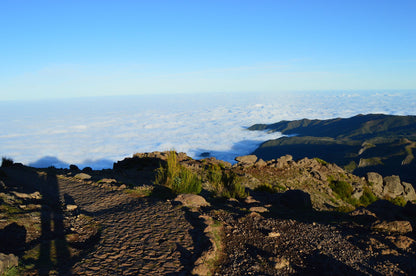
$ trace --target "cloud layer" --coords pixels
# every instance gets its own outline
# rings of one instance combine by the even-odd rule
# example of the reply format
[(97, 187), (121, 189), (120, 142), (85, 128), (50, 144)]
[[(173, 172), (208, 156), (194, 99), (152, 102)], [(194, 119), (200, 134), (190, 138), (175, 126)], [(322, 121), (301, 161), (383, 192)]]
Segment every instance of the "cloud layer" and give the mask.
[(279, 133), (250, 132), (245, 128), (256, 123), (271, 123), (283, 120), (291, 120), (304, 118), (321, 119), (336, 117), (347, 117), (362, 113), (379, 113), (409, 115), (416, 113), (416, 93), (410, 92), (325, 92), (236, 94), (217, 94), (107, 97), (64, 100), (16, 102), (0, 102), (0, 155), (12, 158), (16, 161), (41, 167), (52, 165), (63, 168), (69, 164), (76, 164), (81, 167), (90, 166), (96, 169), (111, 167), (113, 162), (138, 152), (158, 151), (173, 149), (186, 152), (194, 158), (199, 158), (201, 153), (207, 152), (216, 157), (230, 162), (237, 156), (251, 153), (262, 141), (279, 137)]

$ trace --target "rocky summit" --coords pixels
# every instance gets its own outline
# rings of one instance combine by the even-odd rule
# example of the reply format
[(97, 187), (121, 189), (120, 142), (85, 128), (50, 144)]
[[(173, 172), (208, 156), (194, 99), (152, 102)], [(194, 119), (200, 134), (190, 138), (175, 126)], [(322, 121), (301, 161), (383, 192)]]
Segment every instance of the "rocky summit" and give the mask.
[(413, 184), (396, 174), (384, 175), (377, 172), (369, 172), (358, 177), (337, 165), (318, 158), (295, 158), (290, 155), (277, 156), (263, 160), (255, 155), (239, 156), (234, 165), (214, 158), (194, 160), (184, 153), (167, 152), (139, 153), (115, 163), (112, 169), (102, 170), (80, 169), (74, 165), (67, 169), (36, 169), (4, 159), (0, 171), (0, 274), (11, 275), (295, 275), (416, 275), (416, 269), (416, 195)]

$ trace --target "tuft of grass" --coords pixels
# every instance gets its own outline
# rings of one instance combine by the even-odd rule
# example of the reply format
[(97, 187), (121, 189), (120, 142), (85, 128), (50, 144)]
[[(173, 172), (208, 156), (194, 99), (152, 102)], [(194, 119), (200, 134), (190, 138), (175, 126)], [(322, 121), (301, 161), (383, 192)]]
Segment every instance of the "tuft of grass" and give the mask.
[(254, 191), (258, 191), (272, 193), (277, 193), (285, 191), (286, 189), (285, 187), (277, 184), (278, 185), (274, 185), (267, 183), (265, 183), (258, 186), (254, 189)]
[(329, 185), (330, 187), (337, 196), (341, 199), (345, 201), (349, 201), (350, 198), (353, 191), (353, 187), (348, 183), (344, 181), (331, 181)]
[(319, 158), (313, 158), (317, 161), (319, 162), (317, 163), (321, 163), (320, 164), (325, 166), (326, 165), (329, 163), (324, 160)]
[(407, 202), (403, 197), (399, 196), (397, 197), (392, 199), (388, 199), (390, 202), (398, 206), (404, 207), (405, 206)]
[(154, 188), (154, 186), (146, 185), (142, 186), (138, 186), (131, 189), (128, 189), (126, 192), (133, 195), (140, 197), (146, 197), (152, 195)]
[(208, 182), (212, 185), (212, 189), (216, 196), (228, 198), (244, 198), (248, 196), (244, 186), (240, 178), (235, 173), (231, 171), (227, 171), (220, 165), (210, 164), (207, 169), (207, 174)]
[(378, 200), (378, 198), (376, 197), (368, 186), (364, 186), (363, 189), (363, 195), (359, 198), (361, 204), (366, 207), (367, 206), (374, 202)]
[(201, 179), (193, 172), (179, 163), (177, 159), (177, 155), (175, 151), (170, 151), (168, 154), (166, 163), (163, 167), (162, 165), (157, 169), (156, 173), (155, 184), (164, 186), (170, 188), (175, 194), (188, 193), (199, 194), (202, 188)]
[(2, 276), (19, 276), (20, 274), (18, 267), (14, 266), (15, 267), (12, 267), (3, 272)]

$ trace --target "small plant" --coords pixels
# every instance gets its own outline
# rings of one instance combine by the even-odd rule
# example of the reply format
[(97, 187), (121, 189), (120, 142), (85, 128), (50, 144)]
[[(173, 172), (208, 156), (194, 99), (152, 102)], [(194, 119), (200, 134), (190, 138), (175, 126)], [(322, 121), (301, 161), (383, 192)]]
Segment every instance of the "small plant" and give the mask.
[(351, 197), (351, 195), (353, 191), (353, 187), (348, 183), (344, 181), (331, 181), (331, 182), (329, 185), (332, 190), (336, 193), (339, 198), (345, 201), (348, 201)]
[(286, 188), (280, 185), (274, 185), (267, 183), (265, 183), (258, 186), (254, 189), (254, 191), (258, 191), (272, 193), (277, 193), (282, 192), (286, 190)]
[(150, 196), (153, 192), (154, 187), (149, 185), (142, 185), (144, 186), (139, 186), (135, 187), (132, 189), (128, 189), (126, 192), (133, 195), (140, 197), (145, 197)]
[(363, 189), (363, 194), (360, 198), (360, 204), (366, 207), (367, 206), (376, 201), (377, 201), (378, 198), (376, 197), (368, 186), (364, 186)]
[(328, 164), (329, 163), (324, 160), (319, 158), (314, 158), (316, 161), (322, 165), (324, 165), (324, 166)]
[(390, 202), (398, 206), (404, 207), (405, 206), (407, 202), (403, 197), (399, 196), (398, 197), (391, 199), (389, 199)]
[(158, 168), (156, 173), (155, 184), (165, 186), (169, 188), (176, 194), (186, 193), (190, 193), (197, 194), (201, 192), (202, 187), (201, 183), (201, 179), (193, 172), (187, 168), (183, 166), (177, 161), (177, 157), (176, 152), (170, 151), (167, 157), (166, 163), (163, 167), (162, 165)]
[(12, 159), (6, 157), (2, 157), (2, 162), (1, 167), (11, 167), (14, 163)]

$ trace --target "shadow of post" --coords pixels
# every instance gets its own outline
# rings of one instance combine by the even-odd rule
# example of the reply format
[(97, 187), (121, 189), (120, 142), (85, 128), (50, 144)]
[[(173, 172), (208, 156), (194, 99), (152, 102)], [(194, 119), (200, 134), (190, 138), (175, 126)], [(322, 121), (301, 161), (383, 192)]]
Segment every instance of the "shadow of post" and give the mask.
[(43, 199), (41, 211), (41, 240), (39, 256), (36, 265), (39, 275), (48, 275), (50, 271), (56, 269), (59, 275), (70, 275), (70, 264), (68, 263), (70, 259), (70, 254), (68, 246), (65, 239), (64, 222), (64, 217), (59, 192), (59, 187), (57, 177), (55, 173), (49, 170), (44, 180), (40, 182), (40, 186), (39, 189)]

